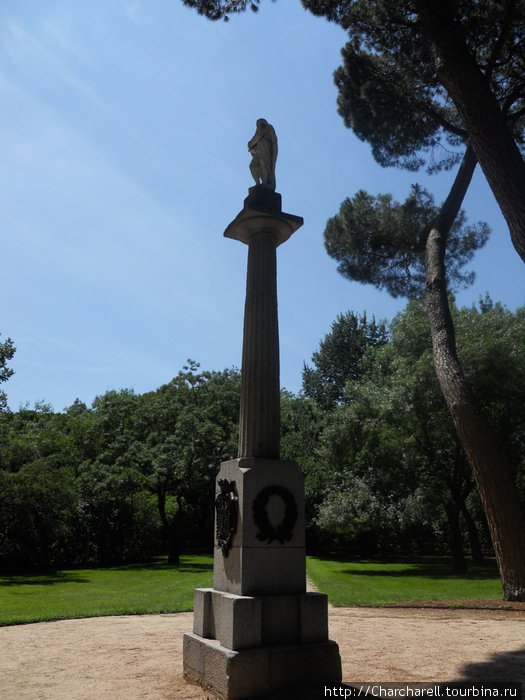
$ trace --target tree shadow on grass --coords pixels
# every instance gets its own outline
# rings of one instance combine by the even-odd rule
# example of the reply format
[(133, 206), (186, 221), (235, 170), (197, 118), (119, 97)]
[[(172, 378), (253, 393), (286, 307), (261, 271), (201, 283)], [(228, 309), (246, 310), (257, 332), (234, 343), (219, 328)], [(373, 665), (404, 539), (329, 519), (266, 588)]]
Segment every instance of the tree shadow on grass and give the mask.
[(20, 575), (4, 576), (0, 575), (0, 586), (38, 585), (49, 586), (64, 583), (89, 583), (89, 579), (78, 576), (73, 572), (58, 571), (56, 572), (50, 572), (35, 574)]
[(131, 564), (112, 568), (112, 570), (131, 571), (139, 571), (143, 570), (154, 571), (172, 571), (180, 573), (194, 573), (194, 574), (213, 571), (213, 559), (208, 562), (188, 562), (183, 560), (180, 564), (168, 564), (166, 560), (160, 558), (151, 562), (136, 564)]
[[(26, 574), (0, 575), (0, 586), (31, 585), (52, 585), (62, 583), (89, 583), (90, 579), (79, 574), (87, 569), (80, 569), (77, 571), (73, 570), (41, 571)], [(183, 561), (179, 564), (168, 564), (166, 558), (160, 557), (150, 562), (130, 564), (111, 567), (94, 567), (92, 571), (103, 570), (117, 572), (161, 571), (165, 572), (172, 571), (176, 573), (201, 574), (213, 571), (213, 560), (206, 562)]]
[(421, 577), (433, 579), (441, 579), (445, 578), (450, 579), (487, 580), (497, 578), (497, 572), (490, 569), (474, 569), (460, 573), (452, 571), (450, 567), (445, 566), (437, 567), (425, 565), (414, 565), (413, 567), (399, 570), (385, 569), (377, 570), (350, 568), (340, 569), (340, 573), (356, 576), (377, 577), (387, 577), (400, 578)]
[(176, 571), (186, 573), (194, 573), (213, 572), (213, 563), (209, 564), (190, 564), (175, 566), (171, 567)]
[[(351, 562), (347, 559), (324, 556), (319, 556), (315, 559), (326, 562), (338, 562), (345, 568), (338, 569), (338, 573), (358, 576), (402, 578), (409, 577), (424, 577), (434, 579), (440, 579), (444, 578), (453, 579), (486, 580), (498, 578), (498, 571), (495, 562), (490, 560), (485, 564), (470, 564), (466, 572), (454, 572), (452, 559), (445, 557), (412, 558), (374, 559), (359, 559)], [(389, 565), (403, 567), (395, 569)], [(374, 566), (383, 568), (370, 568)]]

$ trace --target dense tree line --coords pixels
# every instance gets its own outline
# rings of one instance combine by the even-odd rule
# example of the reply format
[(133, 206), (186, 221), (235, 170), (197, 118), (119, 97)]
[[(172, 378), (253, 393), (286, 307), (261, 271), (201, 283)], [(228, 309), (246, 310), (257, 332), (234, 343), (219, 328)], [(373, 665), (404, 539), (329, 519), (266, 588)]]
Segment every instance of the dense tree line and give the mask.
[(240, 382), (238, 371), (201, 372), (197, 363), (189, 362), (172, 381), (153, 392), (137, 396), (132, 390), (110, 391), (96, 399), (90, 409), (78, 400), (63, 413), (55, 413), (43, 403), (14, 412), (0, 412), (0, 570), (81, 565), (106, 565), (147, 559), (163, 551), (168, 553), (171, 562), (177, 562), (181, 548), (212, 548), (214, 478), (220, 461), (235, 456)]
[[(290, 399), (299, 414), (310, 418), (297, 426), (304, 435), (283, 438), (291, 443), (289, 457), (295, 451), (302, 454), (302, 463), (307, 475), (310, 541), (322, 547), (339, 547), (342, 551), (375, 554), (440, 551), (452, 553), (458, 570), (466, 566), (464, 553), (467, 548), (475, 561), (483, 559), (483, 552), (492, 552), (487, 524), (473, 477), (433, 369), (432, 344), (423, 300), (414, 300), (390, 325), (388, 342), (376, 342), (376, 321), (370, 322), (371, 340), (363, 353), (355, 339), (362, 338), (366, 319), (350, 313), (339, 317), (313, 357), (314, 367), (304, 368), (306, 396)], [(522, 399), (525, 389), (525, 308), (512, 313), (487, 298), (476, 308), (452, 309), (461, 359), (476, 395), (504, 449), (505, 458), (520, 493), (522, 510), (525, 503), (525, 412)], [(323, 370), (328, 356), (341, 377), (349, 366), (348, 349), (353, 352), (354, 362), (338, 398), (329, 406), (316, 400), (326, 382), (328, 396), (334, 382)], [(310, 392), (311, 374), (317, 374), (319, 380)], [(348, 336), (347, 346), (339, 340)]]
[[(78, 401), (60, 414), (43, 404), (0, 413), (0, 570), (5, 571), (81, 565), (109, 565), (142, 560), (163, 552), (175, 563), (181, 550), (212, 549), (214, 481), (221, 461), (236, 456), (240, 378), (238, 371), (206, 372), (191, 360), (170, 383), (140, 396), (130, 390), (110, 391), (96, 399), (90, 408)], [(282, 455), (296, 460), (306, 475), (307, 534), (309, 550), (367, 555), (451, 552), (458, 569), (466, 566), (465, 551), (478, 561), (493, 551), (478, 493), (433, 370), (430, 334), (423, 301), (414, 300), (389, 325), (349, 312), (339, 315), (303, 373), (304, 390), (296, 395), (282, 391)], [(462, 363), (504, 450), (524, 506), (525, 494), (525, 308), (512, 313), (487, 298), (476, 308), (453, 309)]]

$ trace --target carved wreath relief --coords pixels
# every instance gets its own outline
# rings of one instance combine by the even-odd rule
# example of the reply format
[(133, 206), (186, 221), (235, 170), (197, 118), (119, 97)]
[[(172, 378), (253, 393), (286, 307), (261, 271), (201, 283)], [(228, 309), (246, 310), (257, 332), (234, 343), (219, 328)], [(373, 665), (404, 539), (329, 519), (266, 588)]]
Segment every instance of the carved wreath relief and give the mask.
[(218, 484), (221, 492), (215, 498), (216, 518), (216, 537), (218, 546), (222, 549), (223, 556), (227, 557), (232, 544), (232, 539), (237, 530), (238, 516), (238, 497), (235, 492), (235, 481), (230, 481), (226, 479), (219, 479)]
[[(293, 535), (293, 529), (296, 523), (298, 514), (296, 502), (292, 493), (284, 486), (273, 485), (263, 488), (254, 500), (253, 505), (253, 517), (258, 530), (256, 535), (259, 540), (268, 542), (268, 545), (275, 540), (282, 544), (286, 541), (291, 540)], [(274, 495), (280, 497), (283, 501), (285, 506), (285, 510), (283, 519), (281, 523), (274, 527), (271, 523), (268, 516), (267, 507), (269, 499)]]

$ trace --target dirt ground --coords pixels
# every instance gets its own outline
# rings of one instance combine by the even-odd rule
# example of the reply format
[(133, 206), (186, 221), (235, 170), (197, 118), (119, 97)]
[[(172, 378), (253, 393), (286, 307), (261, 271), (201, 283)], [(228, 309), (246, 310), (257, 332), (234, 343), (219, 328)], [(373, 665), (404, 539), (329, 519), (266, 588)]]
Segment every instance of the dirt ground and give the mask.
[[(121, 700), (148, 699), (206, 700), (210, 694), (185, 682), (182, 676), (182, 635), (192, 628), (192, 612), (167, 615), (126, 616), (60, 621), (0, 628), (0, 696), (2, 700), (36, 699), (69, 700)], [(525, 681), (525, 610), (449, 609), (428, 608), (329, 608), (330, 637), (339, 644), (343, 667), (343, 680), (348, 683), (364, 682), (489, 680)]]

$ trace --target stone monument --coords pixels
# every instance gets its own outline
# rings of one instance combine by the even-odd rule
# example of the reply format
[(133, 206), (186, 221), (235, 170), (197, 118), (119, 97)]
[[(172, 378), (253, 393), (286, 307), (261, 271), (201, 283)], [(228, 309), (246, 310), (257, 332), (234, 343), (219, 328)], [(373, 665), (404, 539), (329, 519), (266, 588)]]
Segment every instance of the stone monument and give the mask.
[(226, 700), (257, 698), (303, 697), (325, 684), (333, 687), (341, 682), (341, 666), (338, 645), (328, 639), (328, 604), (326, 595), (306, 592), (304, 505), (304, 477), (295, 462), (280, 459), (280, 405), (276, 251), (303, 223), (303, 218), (282, 212), (281, 195), (275, 192), (275, 162), (277, 154), (277, 141), (273, 127), (266, 120), (258, 119), (256, 133), (247, 145), (253, 157), (250, 169), (257, 185), (250, 188), (242, 210), (226, 229), (223, 235), (248, 245), (247, 283), (244, 322), (238, 458), (222, 463), (216, 484), (215, 550), (213, 589), (195, 589), (193, 633), (184, 635), (184, 677)]

